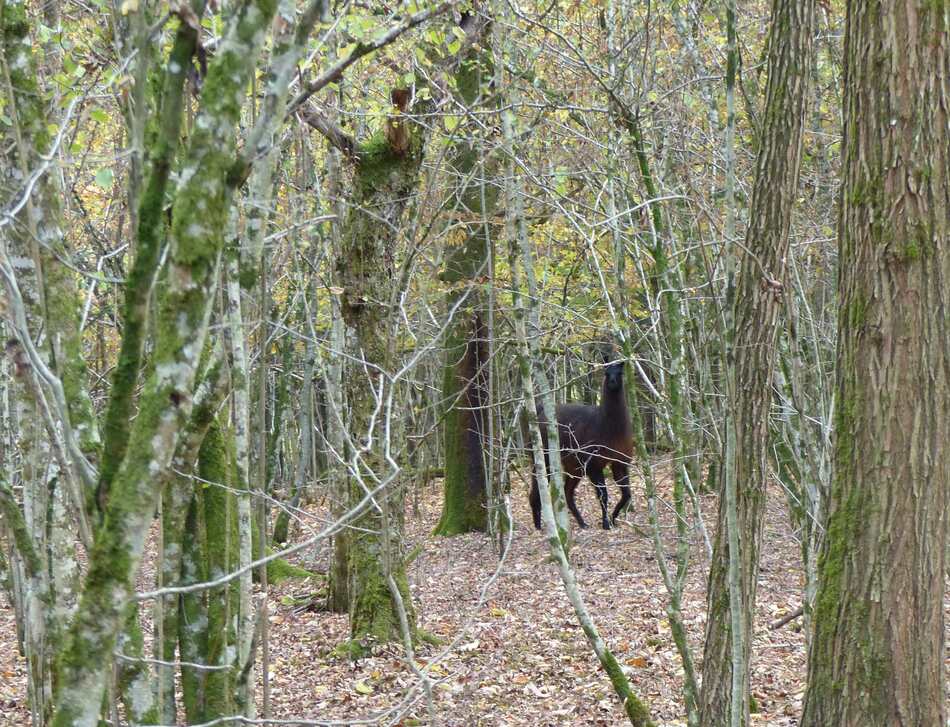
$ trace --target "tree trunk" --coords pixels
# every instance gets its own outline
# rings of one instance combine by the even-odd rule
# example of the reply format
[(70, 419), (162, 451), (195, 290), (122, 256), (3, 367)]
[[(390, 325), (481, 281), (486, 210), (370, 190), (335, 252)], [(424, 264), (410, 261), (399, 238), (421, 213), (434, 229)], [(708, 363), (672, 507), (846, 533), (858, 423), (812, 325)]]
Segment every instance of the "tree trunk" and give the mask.
[(271, 0), (249, 0), (234, 7), (220, 50), (210, 65), (201, 96), (202, 109), (190, 140), (173, 209), (167, 285), (158, 314), (154, 372), (147, 382), (129, 440), (128, 452), (117, 474), (102, 525), (90, 556), (82, 599), (57, 668), (61, 684), (54, 725), (95, 725), (116, 639), (133, 586), (133, 577), (143, 552), (145, 535), (157, 504), (159, 475), (168, 468), (191, 408), (195, 371), (203, 345), (231, 201), (227, 180), (235, 157), (235, 133), (241, 106), (234, 101), (245, 93), (275, 5)]
[(946, 724), (944, 608), (950, 467), (950, 322), (950, 140), (947, 135), (950, 98), (950, 53), (946, 2), (849, 3), (845, 40), (844, 149), (841, 213), (839, 223), (839, 296), (835, 467), (826, 532), (819, 560), (819, 578), (802, 727), (904, 727)]
[[(78, 527), (83, 545), (90, 546), (91, 534), (86, 514), (92, 491), (91, 465), (98, 453), (99, 439), (93, 407), (86, 386), (76, 277), (65, 262), (72, 259), (65, 247), (61, 184), (55, 168), (38, 175), (31, 193), (0, 241), (5, 292), (1, 315), (10, 322), (10, 337), (4, 345), (12, 364), (18, 437), (17, 444), (21, 462), (22, 504), (12, 504), (25, 526), (21, 538), (13, 539), (17, 588), (13, 592), (17, 610), (23, 619), (23, 648), (27, 657), (28, 687), (34, 725), (42, 727), (50, 716), (56, 688), (53, 666), (57, 647), (76, 607), (80, 574), (75, 533)], [(28, 178), (43, 171), (43, 164), (55, 165), (58, 153), (49, 125), (58, 120), (47, 104), (30, 38), (30, 20), (25, 2), (5, 2), (0, 7), (0, 65), (4, 70), (5, 107), (9, 117), (0, 134), (0, 187), (5, 198), (18, 199)], [(42, 557), (34, 560), (21, 550), (28, 546)], [(57, 67), (60, 57), (54, 53), (47, 63)], [(50, 11), (55, 24), (55, 8)]]
[(398, 303), (395, 277), (396, 231), (401, 229), (403, 213), (418, 187), (418, 175), (424, 151), (422, 130), (402, 113), (407, 105), (400, 100), (407, 90), (393, 90), (394, 110), (385, 130), (356, 148), (353, 200), (342, 235), (342, 254), (336, 265), (342, 288), (341, 304), (346, 350), (354, 359), (343, 385), (349, 425), (349, 507), (354, 507), (381, 482), (385, 484), (355, 520), (346, 540), (350, 592), (351, 635), (355, 647), (367, 641), (386, 642), (401, 639), (397, 602), (389, 588), (389, 577), (397, 584), (413, 630), (414, 622), (402, 555), (399, 528), (404, 495), (384, 454), (388, 448), (385, 399), (391, 395), (392, 343)]
[[(459, 305), (462, 293), (451, 293), (447, 296), (448, 310), (455, 309), (456, 320), (451, 321), (446, 343), (443, 376), (442, 398), (449, 407), (443, 422), (445, 456), (443, 512), (434, 534), (446, 536), (475, 531), (484, 531), (487, 527), (486, 469), (484, 456), (486, 423), (487, 361), (486, 330), (477, 308), (479, 300), (466, 300), (467, 305)], [(482, 298), (472, 293), (469, 298)]]
[[(487, 421), (488, 366), (487, 333), (484, 323), (486, 316), (486, 297), (474, 283), (476, 278), (489, 276), (490, 238), (487, 219), (494, 210), (498, 196), (497, 187), (486, 185), (484, 157), (477, 145), (478, 139), (468, 138), (458, 141), (451, 172), (459, 178), (454, 212), (463, 224), (453, 233), (461, 238), (448, 249), (441, 279), (453, 287), (446, 297), (446, 308), (453, 317), (446, 335), (441, 398), (446, 408), (443, 423), (444, 453), (444, 506), (435, 534), (446, 536), (475, 531), (485, 531), (488, 524), (488, 506), (485, 457)], [(466, 110), (478, 104), (483, 83), (490, 79), (492, 71), (489, 55), (483, 47), (475, 46), (461, 61), (455, 76), (460, 102)]]
[[(209, 579), (214, 580), (234, 571), (239, 566), (236, 498), (228, 489), (239, 483), (233, 445), (234, 440), (216, 423), (211, 425), (199, 451), (198, 475), (210, 485), (199, 490), (197, 497), (204, 523), (206, 550), (204, 557)], [(203, 708), (202, 721), (209, 721), (233, 714), (240, 695), (236, 691), (238, 676), (247, 664), (242, 660), (234, 661), (235, 647), (240, 647), (239, 607), (243, 585), (237, 580), (207, 592), (205, 651), (200, 661), (216, 668), (201, 675), (203, 682)]]
[(708, 726), (749, 724), (749, 667), (766, 486), (769, 421), (776, 335), (784, 285), (791, 213), (797, 190), (815, 14), (814, 0), (774, 0), (765, 116), (757, 162), (750, 219), (734, 300), (732, 343), (726, 349), (728, 417), (719, 518), (707, 593), (708, 610), (699, 723)]

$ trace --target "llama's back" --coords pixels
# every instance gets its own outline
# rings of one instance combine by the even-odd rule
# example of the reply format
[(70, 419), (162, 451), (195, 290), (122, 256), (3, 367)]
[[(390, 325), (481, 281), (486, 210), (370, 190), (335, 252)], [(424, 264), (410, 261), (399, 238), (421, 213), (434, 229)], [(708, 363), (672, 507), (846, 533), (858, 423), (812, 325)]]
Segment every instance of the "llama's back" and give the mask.
[(578, 466), (582, 469), (591, 456), (597, 456), (602, 446), (601, 419), (599, 407), (573, 403), (558, 405), (557, 410), (559, 441), (562, 453), (562, 460), (569, 459), (576, 459)]

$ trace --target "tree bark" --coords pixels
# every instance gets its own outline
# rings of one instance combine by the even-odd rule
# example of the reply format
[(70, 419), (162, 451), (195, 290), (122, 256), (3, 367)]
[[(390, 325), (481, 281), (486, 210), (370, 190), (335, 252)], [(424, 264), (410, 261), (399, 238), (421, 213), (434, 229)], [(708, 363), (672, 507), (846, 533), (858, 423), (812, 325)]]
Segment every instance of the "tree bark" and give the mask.
[(749, 725), (749, 666), (766, 487), (769, 422), (776, 337), (784, 285), (791, 213), (797, 190), (815, 18), (815, 0), (774, 0), (765, 117), (758, 154), (749, 225), (734, 298), (732, 331), (727, 331), (726, 367), (728, 416), (719, 517), (707, 592), (708, 611), (700, 708), (700, 725)]
[(355, 521), (345, 540), (350, 589), (351, 637), (356, 648), (368, 641), (385, 642), (401, 639), (397, 604), (389, 588), (390, 575), (399, 588), (413, 631), (414, 623), (398, 529), (404, 497), (385, 454), (388, 449), (385, 400), (390, 394), (393, 357), (392, 332), (398, 306), (395, 274), (396, 233), (401, 227), (403, 214), (417, 188), (426, 135), (404, 112), (406, 105), (398, 100), (409, 91), (395, 88), (392, 96), (396, 105), (385, 129), (356, 147), (353, 201), (342, 234), (342, 254), (337, 263), (337, 274), (343, 288), (341, 308), (345, 332), (345, 347), (354, 362), (344, 382), (344, 399), (348, 412), (350, 442), (348, 448), (349, 505), (356, 505), (377, 482), (389, 481), (371, 504)]
[(845, 40), (844, 149), (842, 194), (839, 224), (839, 305), (834, 467), (828, 522), (819, 560), (819, 577), (802, 726), (904, 727), (946, 724), (944, 597), (950, 480), (950, 261), (950, 89), (950, 48), (946, 2), (849, 2)]
[(95, 725), (114, 646), (133, 587), (133, 578), (144, 548), (144, 540), (159, 494), (156, 477), (167, 470), (190, 411), (195, 371), (204, 342), (231, 200), (227, 179), (235, 154), (235, 130), (240, 116), (240, 100), (247, 88), (275, 6), (273, 0), (250, 0), (235, 7), (217, 55), (210, 66), (202, 92), (202, 108), (191, 137), (173, 209), (167, 288), (160, 306), (154, 370), (145, 387), (138, 416), (133, 423), (127, 454), (115, 478), (102, 528), (98, 531), (80, 605), (57, 669), (61, 682), (54, 725)]
[[(17, 589), (13, 590), (17, 610), (23, 619), (23, 648), (27, 657), (28, 685), (33, 722), (40, 727), (50, 718), (56, 687), (53, 661), (63, 633), (76, 608), (80, 571), (77, 556), (77, 526), (87, 547), (91, 539), (85, 508), (91, 496), (90, 462), (98, 455), (98, 430), (86, 383), (76, 278), (65, 262), (71, 259), (65, 244), (60, 174), (52, 168), (39, 175), (45, 164), (55, 167), (58, 151), (49, 125), (57, 119), (41, 84), (37, 55), (33, 51), (27, 5), (21, 1), (0, 4), (0, 66), (8, 119), (0, 134), (0, 190), (16, 200), (32, 175), (38, 174), (32, 192), (0, 239), (6, 294), (0, 315), (11, 322), (4, 352), (10, 357), (14, 387), (22, 503), (15, 505), (25, 527), (24, 538), (13, 539)], [(53, 53), (45, 60), (54, 72), (60, 57)], [(43, 557), (36, 562), (21, 549), (26, 546)]]
[[(455, 312), (446, 335), (443, 370), (442, 399), (446, 408), (443, 421), (445, 464), (443, 512), (434, 533), (447, 536), (488, 529), (488, 506), (485, 458), (487, 420), (488, 360), (486, 298), (474, 279), (488, 277), (490, 235), (487, 220), (496, 206), (499, 191), (485, 180), (484, 156), (478, 148), (478, 137), (458, 140), (451, 171), (459, 179), (454, 210), (461, 224), (452, 234), (461, 239), (448, 249), (441, 279), (453, 287), (446, 297), (446, 310)], [(460, 61), (455, 76), (460, 102), (466, 111), (477, 105), (483, 87), (492, 74), (490, 55), (484, 48), (474, 46)]]

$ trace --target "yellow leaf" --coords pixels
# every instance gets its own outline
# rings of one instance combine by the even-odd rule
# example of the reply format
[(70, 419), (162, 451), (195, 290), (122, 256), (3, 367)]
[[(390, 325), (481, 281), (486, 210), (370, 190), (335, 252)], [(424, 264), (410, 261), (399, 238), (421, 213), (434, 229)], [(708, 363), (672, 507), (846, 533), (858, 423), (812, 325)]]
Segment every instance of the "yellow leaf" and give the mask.
[(356, 681), (354, 689), (359, 693), (364, 695), (368, 695), (373, 693), (373, 688), (362, 681)]
[(120, 7), (120, 11), (122, 15), (127, 15), (130, 13), (136, 12), (139, 8), (139, 4), (138, 0), (124, 0)]

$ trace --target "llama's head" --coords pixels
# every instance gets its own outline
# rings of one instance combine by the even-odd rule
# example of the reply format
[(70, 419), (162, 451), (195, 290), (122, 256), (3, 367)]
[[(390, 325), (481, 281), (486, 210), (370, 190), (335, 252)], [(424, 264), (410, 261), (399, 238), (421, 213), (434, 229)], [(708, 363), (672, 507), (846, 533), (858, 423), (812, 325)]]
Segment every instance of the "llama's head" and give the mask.
[(606, 365), (604, 370), (605, 376), (605, 389), (610, 392), (614, 392), (621, 391), (623, 387), (623, 381), (624, 361), (614, 361)]

